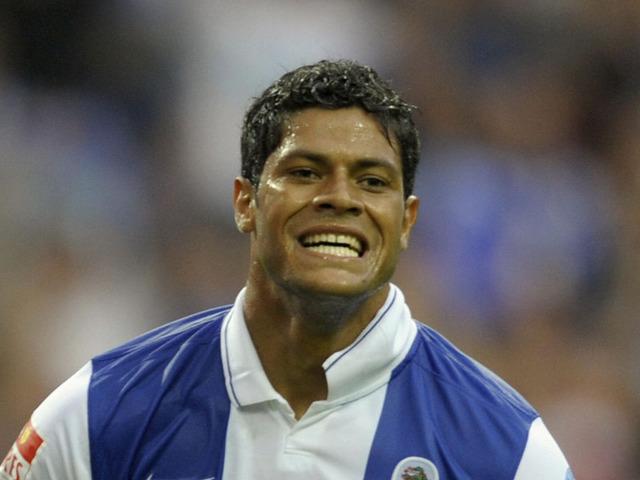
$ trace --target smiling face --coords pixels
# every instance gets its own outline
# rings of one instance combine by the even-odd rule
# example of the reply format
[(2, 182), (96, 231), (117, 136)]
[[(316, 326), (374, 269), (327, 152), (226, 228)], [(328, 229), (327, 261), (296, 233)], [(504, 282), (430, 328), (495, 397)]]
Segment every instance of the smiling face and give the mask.
[(413, 195), (404, 200), (401, 161), (397, 146), (389, 143), (375, 118), (361, 109), (354, 107), (335, 110), (311, 108), (292, 114), (284, 126), (282, 141), (266, 161), (257, 191), (243, 178), (236, 179), (235, 190), (236, 221), (240, 230), (252, 234), (250, 279), (271, 283), (290, 292), (349, 297), (370, 295), (388, 282), (395, 268), (399, 252), (407, 246), (410, 230), (416, 220), (418, 201)]

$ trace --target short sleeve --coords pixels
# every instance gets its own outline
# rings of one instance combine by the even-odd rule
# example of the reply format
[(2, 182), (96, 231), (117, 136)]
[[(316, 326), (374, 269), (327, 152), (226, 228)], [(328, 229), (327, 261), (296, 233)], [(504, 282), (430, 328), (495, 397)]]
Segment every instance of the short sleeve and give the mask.
[(30, 420), (25, 426), (0, 466), (0, 480), (60, 480), (91, 479), (91, 470), (89, 449), (88, 426), (87, 390), (91, 376), (92, 364), (88, 363), (80, 370), (51, 393), (39, 407), (34, 411)]
[(539, 480), (543, 478), (546, 480), (573, 480), (573, 475), (566, 459), (559, 447), (542, 421), (540, 417), (532, 422), (530, 427), (526, 446), (516, 473), (514, 480)]

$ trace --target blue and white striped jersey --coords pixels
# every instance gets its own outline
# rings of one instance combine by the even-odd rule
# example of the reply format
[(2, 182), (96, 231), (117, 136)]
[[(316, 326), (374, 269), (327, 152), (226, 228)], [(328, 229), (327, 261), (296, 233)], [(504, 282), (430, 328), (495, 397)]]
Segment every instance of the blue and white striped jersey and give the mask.
[(399, 288), (391, 286), (387, 301), (368, 326), (349, 347), (330, 356), (324, 364), (328, 387), (328, 399), (313, 403), (303, 417), (297, 420), (287, 402), (270, 385), (249, 335), (242, 312), (244, 292), (240, 293), (234, 305), (217, 308), (165, 325), (96, 358), (58, 388), (37, 409), (0, 467), (0, 479), (66, 480), (161, 479), (227, 480), (266, 479), (464, 480), (565, 480), (574, 478), (563, 455), (534, 409), (514, 390), (430, 328), (413, 320)]

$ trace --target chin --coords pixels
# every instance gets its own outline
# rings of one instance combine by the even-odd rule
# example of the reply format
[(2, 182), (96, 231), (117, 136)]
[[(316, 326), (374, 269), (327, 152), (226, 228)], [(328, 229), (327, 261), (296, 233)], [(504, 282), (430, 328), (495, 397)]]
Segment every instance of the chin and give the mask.
[(329, 300), (360, 299), (368, 297), (374, 294), (388, 282), (369, 282), (358, 281), (351, 279), (340, 279), (335, 277), (324, 281), (314, 279), (306, 282), (302, 281), (289, 285), (291, 290), (296, 292), (298, 295), (319, 300), (324, 299)]

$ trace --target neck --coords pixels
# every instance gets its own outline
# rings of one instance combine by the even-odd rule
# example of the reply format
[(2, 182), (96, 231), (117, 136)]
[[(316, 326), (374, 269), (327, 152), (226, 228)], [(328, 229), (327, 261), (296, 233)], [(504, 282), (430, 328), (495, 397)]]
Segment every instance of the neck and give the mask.
[(330, 355), (349, 346), (368, 324), (385, 301), (389, 288), (387, 284), (371, 294), (349, 298), (287, 290), (271, 283), (253, 281), (250, 275), (245, 296), (244, 313), (247, 326), (263, 367), (273, 387), (286, 399), (299, 419), (313, 401), (327, 399), (328, 389), (323, 363)]

